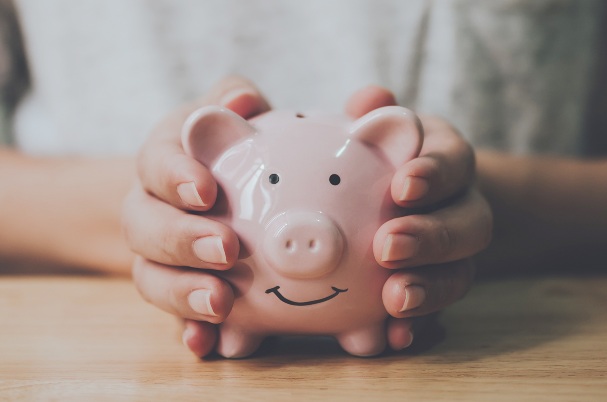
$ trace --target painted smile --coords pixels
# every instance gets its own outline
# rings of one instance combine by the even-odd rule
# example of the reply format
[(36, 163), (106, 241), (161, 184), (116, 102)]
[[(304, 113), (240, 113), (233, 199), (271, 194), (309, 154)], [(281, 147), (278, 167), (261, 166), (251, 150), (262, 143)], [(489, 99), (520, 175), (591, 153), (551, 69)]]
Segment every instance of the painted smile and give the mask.
[(279, 300), (287, 304), (297, 306), (305, 306), (317, 304), (325, 302), (332, 299), (341, 293), (349, 291), (347, 289), (340, 289), (335, 287), (331, 287), (334, 291), (334, 293), (326, 297), (320, 299), (302, 302), (296, 302), (288, 299), (283, 296), (279, 291), (280, 286), (276, 286), (266, 290), (265, 293), (269, 294), (274, 293)]

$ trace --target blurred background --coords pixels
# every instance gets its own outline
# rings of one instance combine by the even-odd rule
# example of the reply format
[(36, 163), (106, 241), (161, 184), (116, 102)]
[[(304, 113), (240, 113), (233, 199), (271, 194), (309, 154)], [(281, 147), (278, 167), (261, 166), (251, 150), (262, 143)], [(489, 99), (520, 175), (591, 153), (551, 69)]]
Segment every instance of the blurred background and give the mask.
[(0, 0), (0, 48), (1, 138), (31, 154), (132, 154), (158, 120), (175, 107), (206, 92), (215, 81), (228, 74), (242, 74), (258, 84), (276, 108), (341, 110), (349, 93), (371, 82), (394, 90), (400, 103), (423, 113), (439, 114), (454, 123), (474, 145), (522, 153), (548, 153), (564, 155), (598, 155), (607, 153), (607, 136), (593, 134), (605, 132), (606, 80), (605, 2), (598, 0), (434, 0), (326, 1), (286, 2), (275, 0), (244, 1), (148, 0), (108, 1), (82, 0)]

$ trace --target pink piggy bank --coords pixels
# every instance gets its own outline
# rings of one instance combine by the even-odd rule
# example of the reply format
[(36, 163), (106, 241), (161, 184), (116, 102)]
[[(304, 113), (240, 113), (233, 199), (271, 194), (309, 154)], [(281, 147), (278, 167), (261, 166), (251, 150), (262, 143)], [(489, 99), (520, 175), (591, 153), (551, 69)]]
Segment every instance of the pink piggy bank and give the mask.
[(381, 353), (386, 345), (385, 322), (387, 315), (382, 299), (382, 287), (391, 272), (375, 263), (372, 248), (374, 235), (383, 222), (406, 213), (396, 206), (390, 196), (391, 179), (397, 167), (418, 155), (423, 137), (419, 120), (410, 110), (395, 106), (380, 108), (354, 121), (344, 116), (318, 113), (300, 114), (283, 111), (271, 111), (248, 121), (228, 110), (212, 106), (200, 109), (191, 115), (184, 126), (182, 139), (185, 151), (210, 169), (219, 185), (216, 205), (205, 215), (230, 225), (239, 237), (241, 248), (239, 260), (231, 270), (216, 272), (232, 285), (236, 298), (232, 311), (219, 328), (217, 352), (226, 357), (244, 357), (254, 352), (267, 335), (312, 334), (334, 336), (344, 350), (354, 355), (367, 356)]

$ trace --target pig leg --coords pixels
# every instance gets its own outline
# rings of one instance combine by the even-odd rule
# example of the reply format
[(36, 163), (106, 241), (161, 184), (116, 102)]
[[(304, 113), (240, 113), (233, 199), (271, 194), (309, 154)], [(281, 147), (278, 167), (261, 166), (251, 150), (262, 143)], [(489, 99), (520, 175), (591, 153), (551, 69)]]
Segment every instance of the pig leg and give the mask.
[(224, 323), (219, 327), (219, 336), (217, 348), (217, 352), (221, 355), (227, 358), (242, 358), (251, 354), (257, 350), (264, 337), (251, 333), (240, 327), (231, 325)]
[(350, 354), (357, 356), (372, 356), (380, 353), (386, 348), (386, 334), (384, 321), (373, 325), (338, 334), (336, 338), (343, 349)]

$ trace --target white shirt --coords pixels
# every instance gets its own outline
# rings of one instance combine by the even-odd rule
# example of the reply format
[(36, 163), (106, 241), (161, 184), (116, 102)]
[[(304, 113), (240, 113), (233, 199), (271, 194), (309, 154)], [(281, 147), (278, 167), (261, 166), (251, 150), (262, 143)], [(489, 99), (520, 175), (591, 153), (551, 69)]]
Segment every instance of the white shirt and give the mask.
[(347, 97), (357, 89), (372, 82), (393, 89), (401, 103), (420, 112), (439, 114), (451, 120), (473, 143), (521, 152), (537, 151), (574, 154), (579, 152), (595, 64), (601, 0), (550, 0), (527, 2), (515, 0), (366, 0), (241, 0), (219, 1), (181, 0), (18, 0), (18, 6), (32, 77), (32, 91), (16, 112), (14, 129), (17, 145), (27, 152), (38, 154), (98, 154), (133, 153), (152, 128), (167, 113), (181, 103), (202, 94), (225, 74), (242, 74), (257, 84), (276, 108), (342, 110)]

